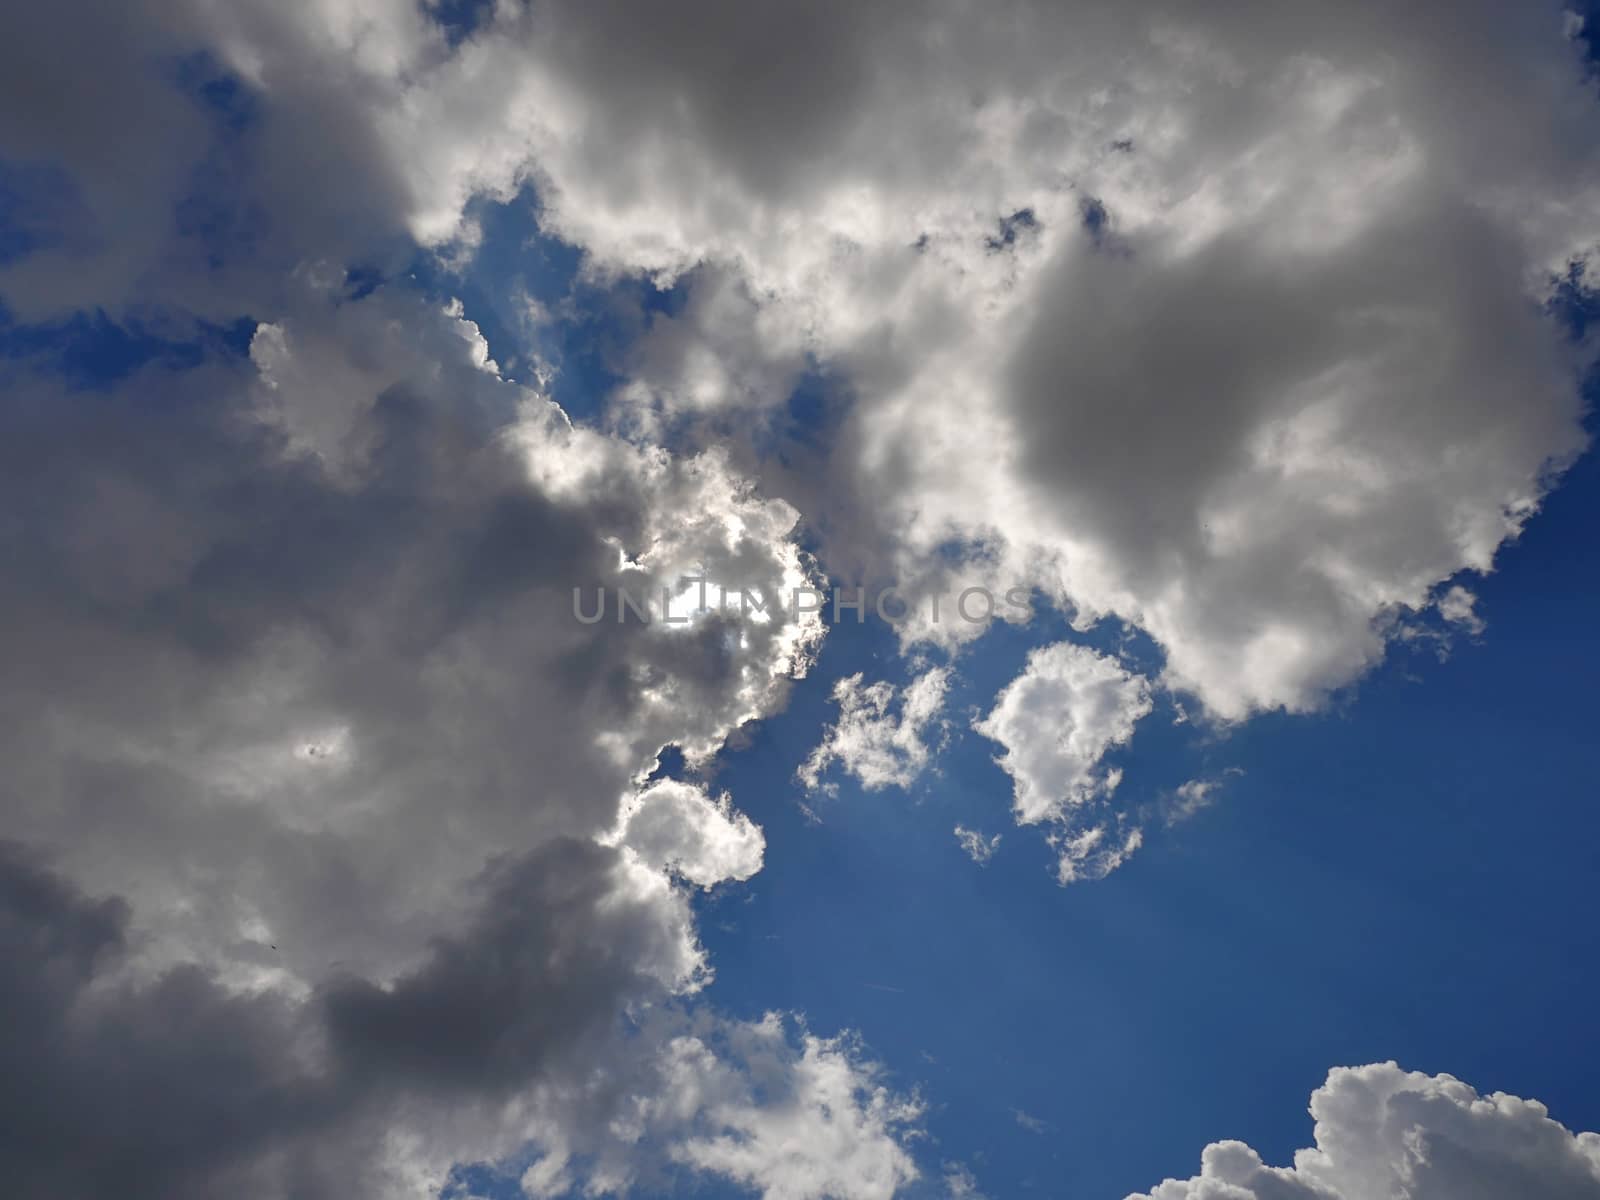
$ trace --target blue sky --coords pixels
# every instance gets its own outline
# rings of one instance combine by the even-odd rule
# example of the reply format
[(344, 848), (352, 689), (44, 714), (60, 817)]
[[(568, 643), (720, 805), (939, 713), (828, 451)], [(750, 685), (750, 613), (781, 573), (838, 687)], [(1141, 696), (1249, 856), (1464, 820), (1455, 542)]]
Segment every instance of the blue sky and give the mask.
[[(1220, 11), (1012, 0), (1007, 21), (822, 5), (752, 16), (715, 5), (249, 2), (228, 13), (139, 0), (123, 10), (18, 13), (0, 149), (0, 759), (0, 1002), (18, 1016), (0, 1042), (0, 1173), (19, 1197), (335, 1197), (1067, 1198), (1329, 1200), (1600, 1197), (1599, 1064), (1595, 701), (1600, 469), (1592, 456), (1600, 106), (1590, 35), (1567, 6), (1473, 3), (1411, 19), (1382, 3)], [(971, 587), (1031, 589), (1032, 619), (973, 629), (703, 614), (689, 629), (572, 619), (574, 590), (671, 586), (690, 570), (763, 588), (896, 583), (918, 604)], [(1142, 836), (1123, 857), (1072, 857), (1095, 830)], [(888, 687), (888, 720), (851, 707), (855, 677)], [(943, 679), (920, 725), (905, 704)], [(999, 840), (979, 862), (956, 830)], [(831, 745), (820, 788), (798, 771)]]

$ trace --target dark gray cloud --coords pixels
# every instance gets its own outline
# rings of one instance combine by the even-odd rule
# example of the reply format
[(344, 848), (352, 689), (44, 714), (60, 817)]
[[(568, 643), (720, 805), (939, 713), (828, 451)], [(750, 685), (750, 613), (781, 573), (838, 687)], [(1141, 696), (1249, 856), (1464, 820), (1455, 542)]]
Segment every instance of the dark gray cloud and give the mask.
[(128, 946), (129, 908), (119, 900), (90, 898), (36, 863), (20, 845), (0, 842), (0, 989), (7, 1017), (0, 1029), (0, 1165), (11, 1193), (25, 1198), (68, 1195), (201, 1196), (206, 1181), (287, 1141), (306, 1136), (339, 1110), (329, 1082), (299, 1073), (288, 1056), (295, 1017), (281, 998), (229, 996), (198, 967), (182, 967), (145, 986), (127, 986), (116, 979)]
[(564, 839), (492, 868), (481, 881), (481, 910), (465, 931), (438, 941), (423, 965), (384, 988), (360, 979), (331, 980), (298, 1001), (274, 990), (248, 994), (226, 987), (206, 968), (188, 963), (148, 977), (128, 968), (138, 949), (125, 902), (88, 897), (13, 842), (0, 845), (0, 987), (8, 1017), (0, 1038), (1, 1168), (12, 1195), (34, 1196), (203, 1196), (239, 1187), (253, 1195), (378, 1194), (395, 1186), (382, 1132), (418, 1106), (440, 1120), (445, 1106), (482, 1107), (544, 1076), (580, 1074), (609, 1037), (624, 1006), (667, 997), (658, 975), (663, 948), (681, 940), (687, 914), (630, 882), (621, 851)]
[(513, 1088), (537, 1074), (554, 1054), (581, 1054), (586, 1034), (608, 1030), (620, 998), (643, 998), (661, 990), (657, 961), (676, 931), (656, 925), (647, 896), (630, 904), (615, 902), (626, 889), (620, 850), (564, 838), (547, 844), (524, 859), (491, 867), (484, 910), (468, 929), (437, 941), (425, 963), (384, 988), (363, 979), (330, 982), (321, 998), (336, 1057), (357, 1075), (413, 1081), (430, 1091), (442, 1085), (477, 1095), (496, 1088)]

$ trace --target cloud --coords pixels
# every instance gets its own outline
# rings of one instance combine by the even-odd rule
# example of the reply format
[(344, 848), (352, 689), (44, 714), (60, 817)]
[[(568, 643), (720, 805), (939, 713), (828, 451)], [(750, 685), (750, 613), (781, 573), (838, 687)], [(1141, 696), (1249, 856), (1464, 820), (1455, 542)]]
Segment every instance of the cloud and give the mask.
[(984, 1200), (984, 1195), (973, 1172), (962, 1163), (945, 1163), (944, 1168), (944, 1181), (946, 1193), (951, 1200)]
[[(687, 902), (665, 879), (594, 843), (556, 842), (485, 873), (481, 909), (462, 932), (438, 941), (419, 967), (387, 983), (333, 977), (299, 1000), (279, 989), (237, 990), (204, 965), (185, 965), (151, 978), (139, 973), (127, 904), (88, 897), (13, 843), (0, 843), (0, 945), (8, 1020), (0, 1038), (0, 1110), (8, 1114), (0, 1156), (13, 1195), (33, 1196), (439, 1195), (456, 1160), (510, 1156), (531, 1139), (544, 1151), (529, 1173), (529, 1195), (555, 1194), (580, 1181), (625, 1189), (683, 1166), (751, 1185), (771, 1196), (887, 1195), (917, 1174), (903, 1141), (915, 1128), (921, 1105), (890, 1090), (850, 1039), (797, 1038), (775, 1014), (752, 1024), (656, 1004), (702, 971)], [(625, 1008), (634, 1015), (630, 1034), (617, 1021)]]
[(1048, 843), (1059, 852), (1057, 872), (1060, 883), (1102, 878), (1121, 865), (1143, 844), (1142, 829), (1124, 813), (1103, 820), (1096, 815), (1121, 784), (1122, 770), (1102, 764), (1106, 753), (1131, 741), (1136, 724), (1153, 709), (1148, 680), (1123, 668), (1116, 660), (1074, 643), (1062, 642), (1031, 651), (1024, 671), (1001, 691), (991, 712), (973, 725), (973, 729), (1005, 747), (995, 762), (1014, 780), (1013, 813), (1018, 825), (1051, 824)]
[(999, 834), (988, 837), (979, 832), (957, 824), (954, 829), (954, 836), (964, 852), (976, 863), (981, 866), (987, 864), (996, 852), (1001, 838)]
[[(120, 394), (64, 397), (50, 379), (21, 375), (5, 412), (8, 504), (37, 516), (9, 533), (10, 571), (0, 590), (9, 662), (7, 751), (15, 757), (11, 835), (56, 848), (71, 875), (129, 898), (168, 955), (231, 954), (245, 924), (262, 923), (288, 951), (287, 973), (313, 979), (337, 962), (386, 975), (410, 960), (416, 939), (449, 929), (487, 855), (561, 836), (594, 837), (616, 824), (622, 799), (667, 743), (703, 762), (737, 726), (781, 705), (789, 677), (805, 670), (822, 628), (814, 619), (714, 613), (685, 625), (576, 621), (573, 587), (658, 593), (698, 566), (772, 593), (804, 574), (788, 506), (756, 498), (716, 454), (679, 459), (572, 426), (553, 404), (488, 372), (455, 317), (388, 289), (342, 304), (315, 290), (273, 328), (269, 374), (230, 364), (135, 377)], [(334, 437), (300, 427), (285, 393), (310, 376), (338, 380), (350, 432)], [(92, 815), (108, 787), (119, 797), (110, 820)]]
[(791, 1060), (780, 1023), (770, 1018), (740, 1031), (736, 1042), (750, 1061), (754, 1079), (778, 1085), (778, 1094), (764, 1103), (752, 1103), (742, 1091), (705, 1105), (710, 1121), (724, 1126), (724, 1131), (687, 1140), (674, 1153), (683, 1161), (745, 1184), (769, 1200), (786, 1200), (847, 1194), (869, 1200), (886, 1200), (917, 1175), (914, 1164), (893, 1134), (916, 1123), (923, 1110), (917, 1099), (895, 1096), (876, 1078), (847, 1040), (804, 1037), (799, 1060)]
[[(666, 21), (652, 5), (622, 3), (509, 6), (452, 51), (409, 16), (358, 23), (341, 4), (306, 4), (296, 20), (233, 16), (218, 36), (230, 62), (270, 96), (337, 54), (356, 72), (336, 110), (373, 131), (405, 225), (426, 243), (458, 237), (467, 198), (536, 185), (544, 228), (585, 249), (593, 273), (695, 278), (685, 311), (656, 318), (623, 389), (626, 402), (682, 418), (702, 436), (750, 435), (742, 453), (759, 458), (755, 432), (815, 361), (851, 400), (825, 453), (769, 456), (760, 475), (822, 528), (829, 568), (879, 572), (931, 593), (954, 583), (1033, 587), (1083, 623), (1111, 613), (1148, 631), (1166, 652), (1166, 680), (1227, 721), (1267, 708), (1310, 709), (1379, 660), (1396, 612), (1425, 606), (1433, 587), (1465, 568), (1485, 570), (1535, 510), (1554, 476), (1584, 445), (1574, 357), (1539, 301), (1599, 235), (1593, 94), (1558, 3), (1451, 5), (1448, 48), (1429, 7), (1245, 3), (1229, 6), (1004, 3), (1001, 17), (956, 5), (815, 5), (771, 25), (723, 4), (698, 4)], [(973, 627), (910, 625), (906, 638), (962, 639)], [(729, 63), (805, 61), (803, 84), (779, 66), (750, 75)]]
[(1476, 612), (1477, 596), (1462, 585), (1453, 585), (1435, 602), (1440, 616), (1447, 624), (1458, 627), (1472, 636), (1480, 636), (1488, 626)]
[(1070, 825), (1047, 836), (1047, 842), (1058, 851), (1057, 878), (1064, 885), (1083, 880), (1102, 879), (1123, 865), (1144, 845), (1143, 828), (1120, 817), (1116, 820), (1084, 825)]
[(1034, 1134), (1044, 1134), (1049, 1127), (1045, 1121), (1032, 1115), (1021, 1109), (1013, 1108), (1012, 1114), (1018, 1125), (1027, 1131)]
[(996, 760), (1014, 782), (1014, 812), (1019, 825), (1055, 821), (1116, 791), (1122, 773), (1101, 764), (1107, 751), (1130, 742), (1137, 722), (1152, 710), (1148, 681), (1122, 667), (1116, 660), (1077, 644), (1062, 642), (1030, 652), (1025, 670), (1001, 691), (991, 712), (974, 725), (974, 730), (1001, 744), (1005, 752)]
[[(188, 372), (152, 365), (109, 391), (71, 392), (27, 363), (8, 365), (2, 458), (7, 521), (0, 633), (9, 666), (3, 686), (8, 898), (5, 977), (17, 980), (8, 1081), (21, 1133), (3, 1148), (14, 1192), (31, 1195), (434, 1195), (455, 1163), (573, 1142), (574, 1112), (606, 1129), (669, 1083), (658, 1062), (684, 1030), (756, 1044), (694, 999), (711, 975), (683, 886), (747, 878), (761, 867), (763, 835), (749, 819), (691, 784), (640, 784), (669, 743), (700, 765), (743, 723), (776, 710), (821, 638), (821, 621), (789, 614), (702, 613), (684, 624), (577, 620), (573, 586), (658, 592), (696, 569), (774, 594), (807, 577), (789, 506), (762, 498), (716, 453), (676, 456), (573, 425), (547, 398), (503, 381), (459, 312), (392, 287), (351, 299), (342, 280), (311, 271), (255, 338), (250, 360), (210, 357)], [(758, 1064), (741, 1049), (717, 1056), (719, 1121), (689, 1112), (609, 1151), (613, 1175), (665, 1173), (683, 1147), (727, 1130), (741, 1097), (764, 1112), (747, 1074), (760, 1065), (763, 1097), (833, 1053), (771, 1034)], [(873, 1188), (913, 1171), (896, 1123), (843, 1127)], [(783, 1168), (706, 1153), (683, 1168), (783, 1178)], [(854, 1051), (834, 1072), (842, 1082), (874, 1070)]]
[(1498, 1092), (1483, 1096), (1452, 1076), (1405, 1072), (1392, 1062), (1355, 1068), (1337, 1068), (1311, 1097), (1315, 1147), (1296, 1152), (1293, 1168), (1267, 1167), (1253, 1149), (1237, 1141), (1218, 1142), (1203, 1151), (1201, 1175), (1187, 1181), (1170, 1180), (1130, 1200), (1359, 1200), (1379, 1196), (1403, 1200), (1486, 1200), (1514, 1195), (1533, 1200), (1572, 1200), (1600, 1196), (1600, 1134), (1571, 1132), (1550, 1118), (1544, 1105)]
[[(147, 156), (150, 197), (122, 205), (128, 172), (93, 128), (100, 105), (64, 86), (48, 123), (15, 117), (5, 126), (20, 161), (53, 153), (105, 228), (81, 246), (49, 240), (7, 267), (13, 306), (93, 281), (95, 303), (114, 304), (112, 275), (216, 311), (216, 282), (269, 307), (293, 262), (360, 260), (402, 230), (433, 246), (470, 251), (470, 201), (536, 189), (541, 227), (583, 249), (589, 275), (690, 280), (684, 308), (656, 316), (625, 362), (619, 400), (697, 441), (728, 441), (740, 467), (807, 513), (832, 571), (897, 578), (911, 593), (1029, 586), (1084, 624), (1111, 613), (1147, 631), (1166, 652), (1165, 681), (1228, 721), (1268, 708), (1313, 709), (1376, 662), (1404, 614), (1463, 569), (1487, 570), (1585, 440), (1576, 378), (1580, 360), (1540, 301), (1600, 237), (1594, 93), (1560, 3), (1451, 5), (1448, 48), (1428, 7), (1243, 3), (1225, 9), (1005, 0), (999, 19), (959, 5), (814, 5), (777, 23), (709, 2), (663, 17), (648, 3), (500, 5), (463, 39), (416, 7), (301, 0), (285, 5), (144, 5), (80, 38), (63, 36), (64, 14), (30, 13), (15, 42), (24, 80), (74, 80), (63, 46), (93, 57), (97, 85), (141, 98), (116, 152)], [(815, 370), (842, 396), (826, 446), (772, 446), (771, 421), (801, 377)], [(174, 239), (167, 215), (203, 162), (226, 179), (218, 215)], [(212, 64), (187, 91), (141, 66), (162, 57)], [(976, 625), (908, 623), (907, 641), (970, 638)], [(201, 269), (221, 236), (228, 270)], [(262, 212), (273, 215), (272, 237), (248, 236)], [(229, 95), (249, 119), (211, 111)], [(804, 82), (775, 65), (804, 58)]]
[(622, 1005), (663, 995), (699, 964), (687, 905), (625, 878), (615, 851), (557, 841), (488, 880), (483, 908), (465, 935), (437, 942), (425, 965), (384, 987), (353, 978), (328, 980), (303, 997), (278, 987), (237, 989), (212, 964), (186, 964), (152, 975), (140, 969), (134, 916), (125, 902), (90, 898), (11, 843), (0, 857), (0, 944), (8, 979), (3, 1159), (11, 1191), (22, 1197), (57, 1195), (202, 1196), (228, 1192), (255, 1195), (415, 1195), (437, 1190), (455, 1154), (515, 1149), (520, 1131), (495, 1112), (494, 1097), (510, 1093), (606, 1036)]
[(887, 1197), (919, 1176), (905, 1143), (919, 1135), (923, 1106), (917, 1097), (894, 1092), (851, 1037), (818, 1038), (774, 1013), (755, 1021), (730, 1021), (702, 1008), (691, 1014), (654, 1012), (636, 1035), (644, 1043), (610, 1059), (599, 1058), (585, 1077), (543, 1087), (531, 1100), (532, 1115), (545, 1126), (544, 1153), (520, 1178), (529, 1196), (557, 1195), (576, 1185), (591, 1194), (642, 1189), (652, 1194), (666, 1190), (675, 1170), (709, 1172), (774, 1200), (821, 1196)]
[[(0, 48), (0, 155), (25, 228), (0, 265), (0, 298), (19, 322), (100, 310), (198, 346), (194, 370), (154, 362), (104, 390), (76, 390), (34, 358), (0, 367), (0, 657), (7, 855), (0, 873), (8, 1013), (7, 1179), (20, 1195), (432, 1194), (455, 1159), (541, 1145), (529, 1190), (627, 1185), (704, 1169), (772, 1195), (886, 1194), (910, 1177), (913, 1114), (850, 1044), (717, 1017), (692, 998), (707, 976), (685, 888), (747, 877), (760, 864), (760, 830), (692, 785), (644, 785), (667, 744), (700, 767), (745, 723), (776, 712), (821, 639), (821, 621), (712, 612), (680, 624), (575, 620), (572, 588), (683, 593), (686, 574), (779, 595), (813, 577), (796, 528), (802, 514), (830, 573), (898, 579), (910, 597), (1026, 585), (1084, 629), (1106, 614), (1143, 628), (1165, 652), (1164, 685), (1193, 693), (1215, 720), (1314, 707), (1377, 661), (1403, 621), (1464, 569), (1486, 572), (1584, 441), (1574, 352), (1540, 302), (1600, 231), (1593, 93), (1556, 5), (1231, 4), (811, 4), (779, 14), (740, 4), (500, 3), (464, 38), (415, 5), (348, 0), (30, 6)], [(403, 283), (420, 242), (453, 268), (472, 261), (474, 205), (530, 194), (541, 228), (580, 249), (586, 279), (685, 280), (687, 297), (609, 365), (626, 373), (605, 425), (577, 426), (544, 395), (508, 382), (463, 310)], [(1093, 811), (1116, 786), (1102, 760), (1149, 707), (1147, 682), (1057, 646), (1005, 693), (985, 723), (1006, 747), (1021, 820), (1051, 824), (1065, 878), (1104, 873), (1138, 847), (1139, 825)], [(813, 773), (836, 761), (871, 788), (915, 779), (945, 686), (931, 671), (902, 696), (854, 679)], [(803, 377), (826, 392), (822, 430), (786, 429), (784, 403)], [(909, 623), (906, 644), (975, 636), (977, 625)], [(214, 327), (254, 324), (248, 360), (217, 348)], [(1440, 615), (1470, 630), (1470, 608), (1446, 591)], [(433, 1020), (473, 1009), (483, 1029)]]
[(823, 739), (797, 771), (798, 777), (810, 791), (822, 786), (821, 775), (835, 763), (858, 779), (865, 790), (874, 791), (891, 786), (908, 789), (927, 767), (931, 753), (927, 739), (942, 709), (950, 675), (949, 669), (932, 667), (900, 689), (884, 680), (867, 685), (861, 672), (838, 680), (832, 695), (840, 710), (839, 719), (824, 732)]
[(625, 804), (617, 840), (653, 869), (669, 870), (706, 889), (726, 880), (747, 880), (761, 869), (765, 841), (760, 829), (744, 814), (734, 812), (726, 794), (713, 801), (699, 786), (664, 780), (639, 793)]
[(1153, 807), (1164, 823), (1169, 826), (1181, 823), (1215, 803), (1218, 794), (1230, 778), (1236, 778), (1245, 772), (1235, 767), (1224, 770), (1219, 776), (1191, 779), (1179, 786), (1163, 801)]

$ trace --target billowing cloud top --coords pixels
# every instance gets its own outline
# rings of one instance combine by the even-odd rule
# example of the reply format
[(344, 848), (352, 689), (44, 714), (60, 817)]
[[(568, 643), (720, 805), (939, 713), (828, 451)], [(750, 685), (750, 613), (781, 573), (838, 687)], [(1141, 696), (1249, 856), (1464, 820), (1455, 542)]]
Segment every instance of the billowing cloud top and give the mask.
[(1542, 1104), (1502, 1093), (1484, 1096), (1455, 1078), (1402, 1071), (1393, 1062), (1331, 1071), (1325, 1084), (1312, 1094), (1310, 1109), (1315, 1121), (1315, 1147), (1297, 1152), (1293, 1168), (1269, 1167), (1250, 1146), (1231, 1140), (1206, 1147), (1200, 1176), (1187, 1181), (1168, 1180), (1150, 1192), (1127, 1200), (1351, 1200), (1391, 1196), (1400, 1200), (1488, 1200), (1511, 1196), (1584, 1198), (1600, 1196), (1600, 1134), (1574, 1134), (1550, 1118)]

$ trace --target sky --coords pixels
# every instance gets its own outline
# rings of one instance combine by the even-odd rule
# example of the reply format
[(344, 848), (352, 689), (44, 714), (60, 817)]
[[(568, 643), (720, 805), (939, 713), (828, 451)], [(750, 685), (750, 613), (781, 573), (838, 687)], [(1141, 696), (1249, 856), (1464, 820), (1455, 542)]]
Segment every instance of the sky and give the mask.
[(1594, 740), (1600, 472), (1591, 452), (1600, 240), (1600, 75), (1585, 12), (1559, 3), (1346, 3), (648, 4), (633, 0), (77, 0), (0, 17), (0, 1061), (0, 1174), (15, 1197), (552, 1199), (571, 1196), (1145, 1200), (1600, 1200)]

